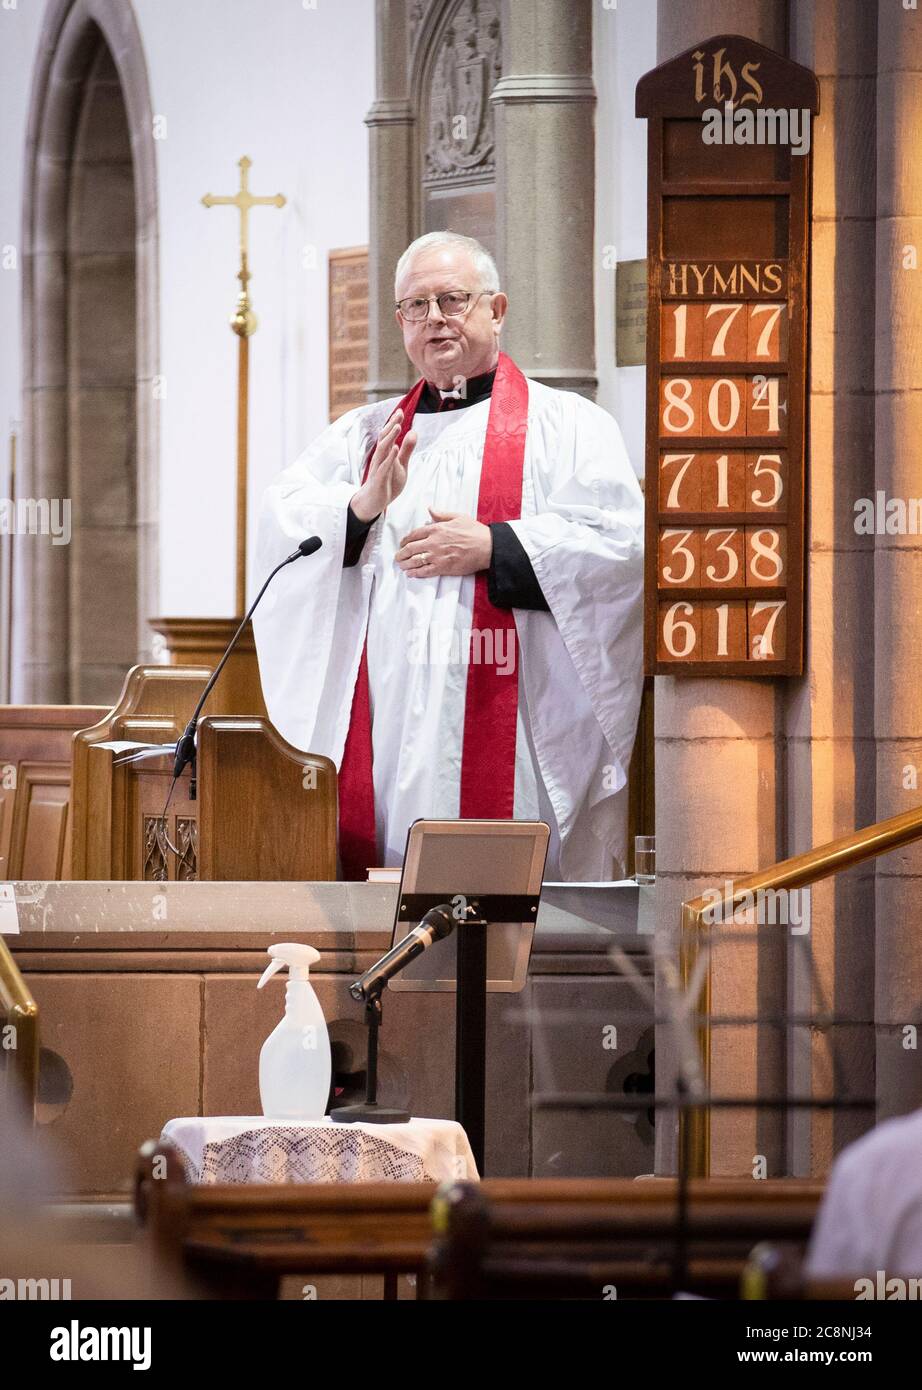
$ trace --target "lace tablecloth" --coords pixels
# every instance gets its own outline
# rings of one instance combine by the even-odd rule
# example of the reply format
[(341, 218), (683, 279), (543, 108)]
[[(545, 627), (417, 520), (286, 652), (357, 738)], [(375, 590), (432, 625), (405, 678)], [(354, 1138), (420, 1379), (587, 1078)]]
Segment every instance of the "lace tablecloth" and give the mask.
[(279, 1121), (260, 1117), (189, 1117), (172, 1119), (163, 1128), (160, 1138), (173, 1144), (181, 1155), (189, 1181), (200, 1183), (270, 1183), (400, 1181), (437, 1181), (479, 1178), (465, 1130), (455, 1121), (414, 1118), (404, 1125), (334, 1124), (328, 1117), (314, 1122)]

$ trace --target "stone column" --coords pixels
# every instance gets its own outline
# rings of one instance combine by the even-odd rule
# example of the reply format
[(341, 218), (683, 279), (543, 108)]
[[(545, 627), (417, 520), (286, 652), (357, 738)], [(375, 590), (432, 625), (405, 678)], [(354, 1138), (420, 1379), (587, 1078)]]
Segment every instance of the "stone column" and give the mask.
[[(784, 852), (779, 833), (780, 766), (778, 742), (779, 701), (775, 681), (659, 677), (655, 684), (657, 846), (656, 921), (659, 948), (673, 958), (677, 951), (681, 903), (706, 889), (773, 863)], [(710, 36), (723, 32), (744, 34), (781, 52), (786, 48), (786, 6), (783, 0), (687, 0), (658, 7), (658, 62), (663, 62)], [(712, 1090), (719, 1095), (780, 1094), (784, 1084), (783, 1045), (776, 1028), (716, 1027), (712, 1034)], [(712, 1010), (717, 1016), (776, 1012), (783, 1001), (783, 957), (778, 970), (778, 950), (739, 942), (721, 945), (712, 963)], [(711, 1173), (750, 1175), (756, 1155), (764, 1156), (770, 1177), (783, 1171), (783, 1120), (778, 1112), (713, 1111), (711, 1127)], [(667, 1094), (674, 1088), (675, 1042), (662, 1022), (657, 1028), (656, 1091)], [(672, 1115), (661, 1111), (657, 1121), (656, 1172), (675, 1172), (677, 1127)]]
[[(899, 5), (880, 5), (878, 35), (877, 144), (876, 485), (889, 498), (910, 499), (922, 495), (918, 460), (922, 415), (922, 376), (919, 359), (922, 342), (922, 169), (918, 156), (917, 131), (922, 92), (922, 15)], [(919, 652), (922, 641), (922, 540), (916, 534), (875, 537), (874, 610), (875, 730), (877, 741), (877, 810), (880, 818), (918, 805), (922, 746), (922, 685), (919, 678)], [(876, 897), (876, 1067), (879, 1116), (906, 1112), (922, 1103), (922, 1071), (908, 1026), (918, 1026), (922, 979), (922, 935), (919, 924), (919, 876), (922, 871), (922, 847), (917, 845), (878, 861)]]
[(528, 375), (549, 385), (595, 395), (593, 268), (594, 224), (594, 87), (592, 79), (592, 6), (589, 0), (502, 0), (503, 75), (493, 90), (497, 159), (497, 248), (502, 283), (511, 300), (504, 347)]
[[(783, 720), (787, 783), (784, 805), (788, 853), (800, 852), (875, 821), (873, 718), (874, 579), (872, 538), (855, 535), (854, 501), (874, 492), (874, 362), (868, 347), (874, 317), (875, 197), (876, 6), (842, 5), (836, 0), (796, 0), (791, 11), (790, 56), (816, 70), (820, 85), (820, 114), (814, 126), (808, 467), (807, 680), (786, 683)], [(816, 1016), (825, 1008), (849, 1024), (793, 1030), (788, 1060), (789, 1090), (795, 1095), (873, 1095), (874, 864), (869, 864), (813, 887), (810, 935), (791, 940), (788, 965), (790, 1009)], [(818, 1110), (793, 1112), (788, 1119), (788, 1170), (796, 1175), (825, 1174), (836, 1152), (873, 1122), (872, 1112)]]
[(394, 270), (399, 257), (413, 238), (415, 198), (413, 152), (413, 114), (408, 92), (406, 0), (376, 0), (376, 98), (365, 119), (370, 131), (369, 362), (368, 401), (373, 401), (404, 393), (410, 383), (410, 369), (394, 319)]

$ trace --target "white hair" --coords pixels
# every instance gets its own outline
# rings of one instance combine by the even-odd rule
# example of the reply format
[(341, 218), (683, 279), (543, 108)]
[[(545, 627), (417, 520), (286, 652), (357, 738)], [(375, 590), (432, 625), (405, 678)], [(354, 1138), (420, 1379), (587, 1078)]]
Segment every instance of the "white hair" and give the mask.
[(395, 298), (399, 283), (411, 260), (416, 254), (431, 247), (443, 245), (458, 245), (468, 252), (481, 283), (477, 288), (492, 293), (499, 292), (499, 279), (497, 267), (493, 258), (483, 245), (474, 238), (448, 230), (441, 230), (424, 234), (412, 242), (398, 260), (395, 273)]

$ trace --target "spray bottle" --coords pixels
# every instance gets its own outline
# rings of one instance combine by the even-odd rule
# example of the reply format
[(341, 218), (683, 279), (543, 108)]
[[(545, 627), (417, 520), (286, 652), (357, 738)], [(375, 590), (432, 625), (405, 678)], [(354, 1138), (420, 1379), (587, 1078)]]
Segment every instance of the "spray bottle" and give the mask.
[(264, 1116), (319, 1121), (325, 1114), (329, 1098), (331, 1077), (331, 1053), (328, 1033), (321, 1006), (309, 981), (309, 967), (320, 960), (320, 953), (308, 944), (280, 943), (268, 947), (268, 953), (272, 959), (260, 979), (257, 988), (262, 988), (275, 973), (287, 966), (289, 970), (284, 1016), (265, 1042), (260, 1052), (259, 1073), (260, 1095)]

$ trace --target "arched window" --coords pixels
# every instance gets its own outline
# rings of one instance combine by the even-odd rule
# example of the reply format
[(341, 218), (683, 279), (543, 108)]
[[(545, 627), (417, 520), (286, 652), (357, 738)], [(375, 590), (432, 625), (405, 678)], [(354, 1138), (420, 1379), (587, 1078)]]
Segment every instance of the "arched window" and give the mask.
[(149, 649), (148, 618), (157, 608), (157, 298), (157, 229), (152, 117), (143, 52), (131, 8), (118, 0), (61, 0), (48, 6), (32, 89), (26, 153), (23, 244), (24, 449), (18, 496), (33, 499), (39, 523), (48, 514), (57, 534), (17, 534), (15, 544), (14, 699), (27, 702), (102, 703), (116, 700), (125, 672)]

